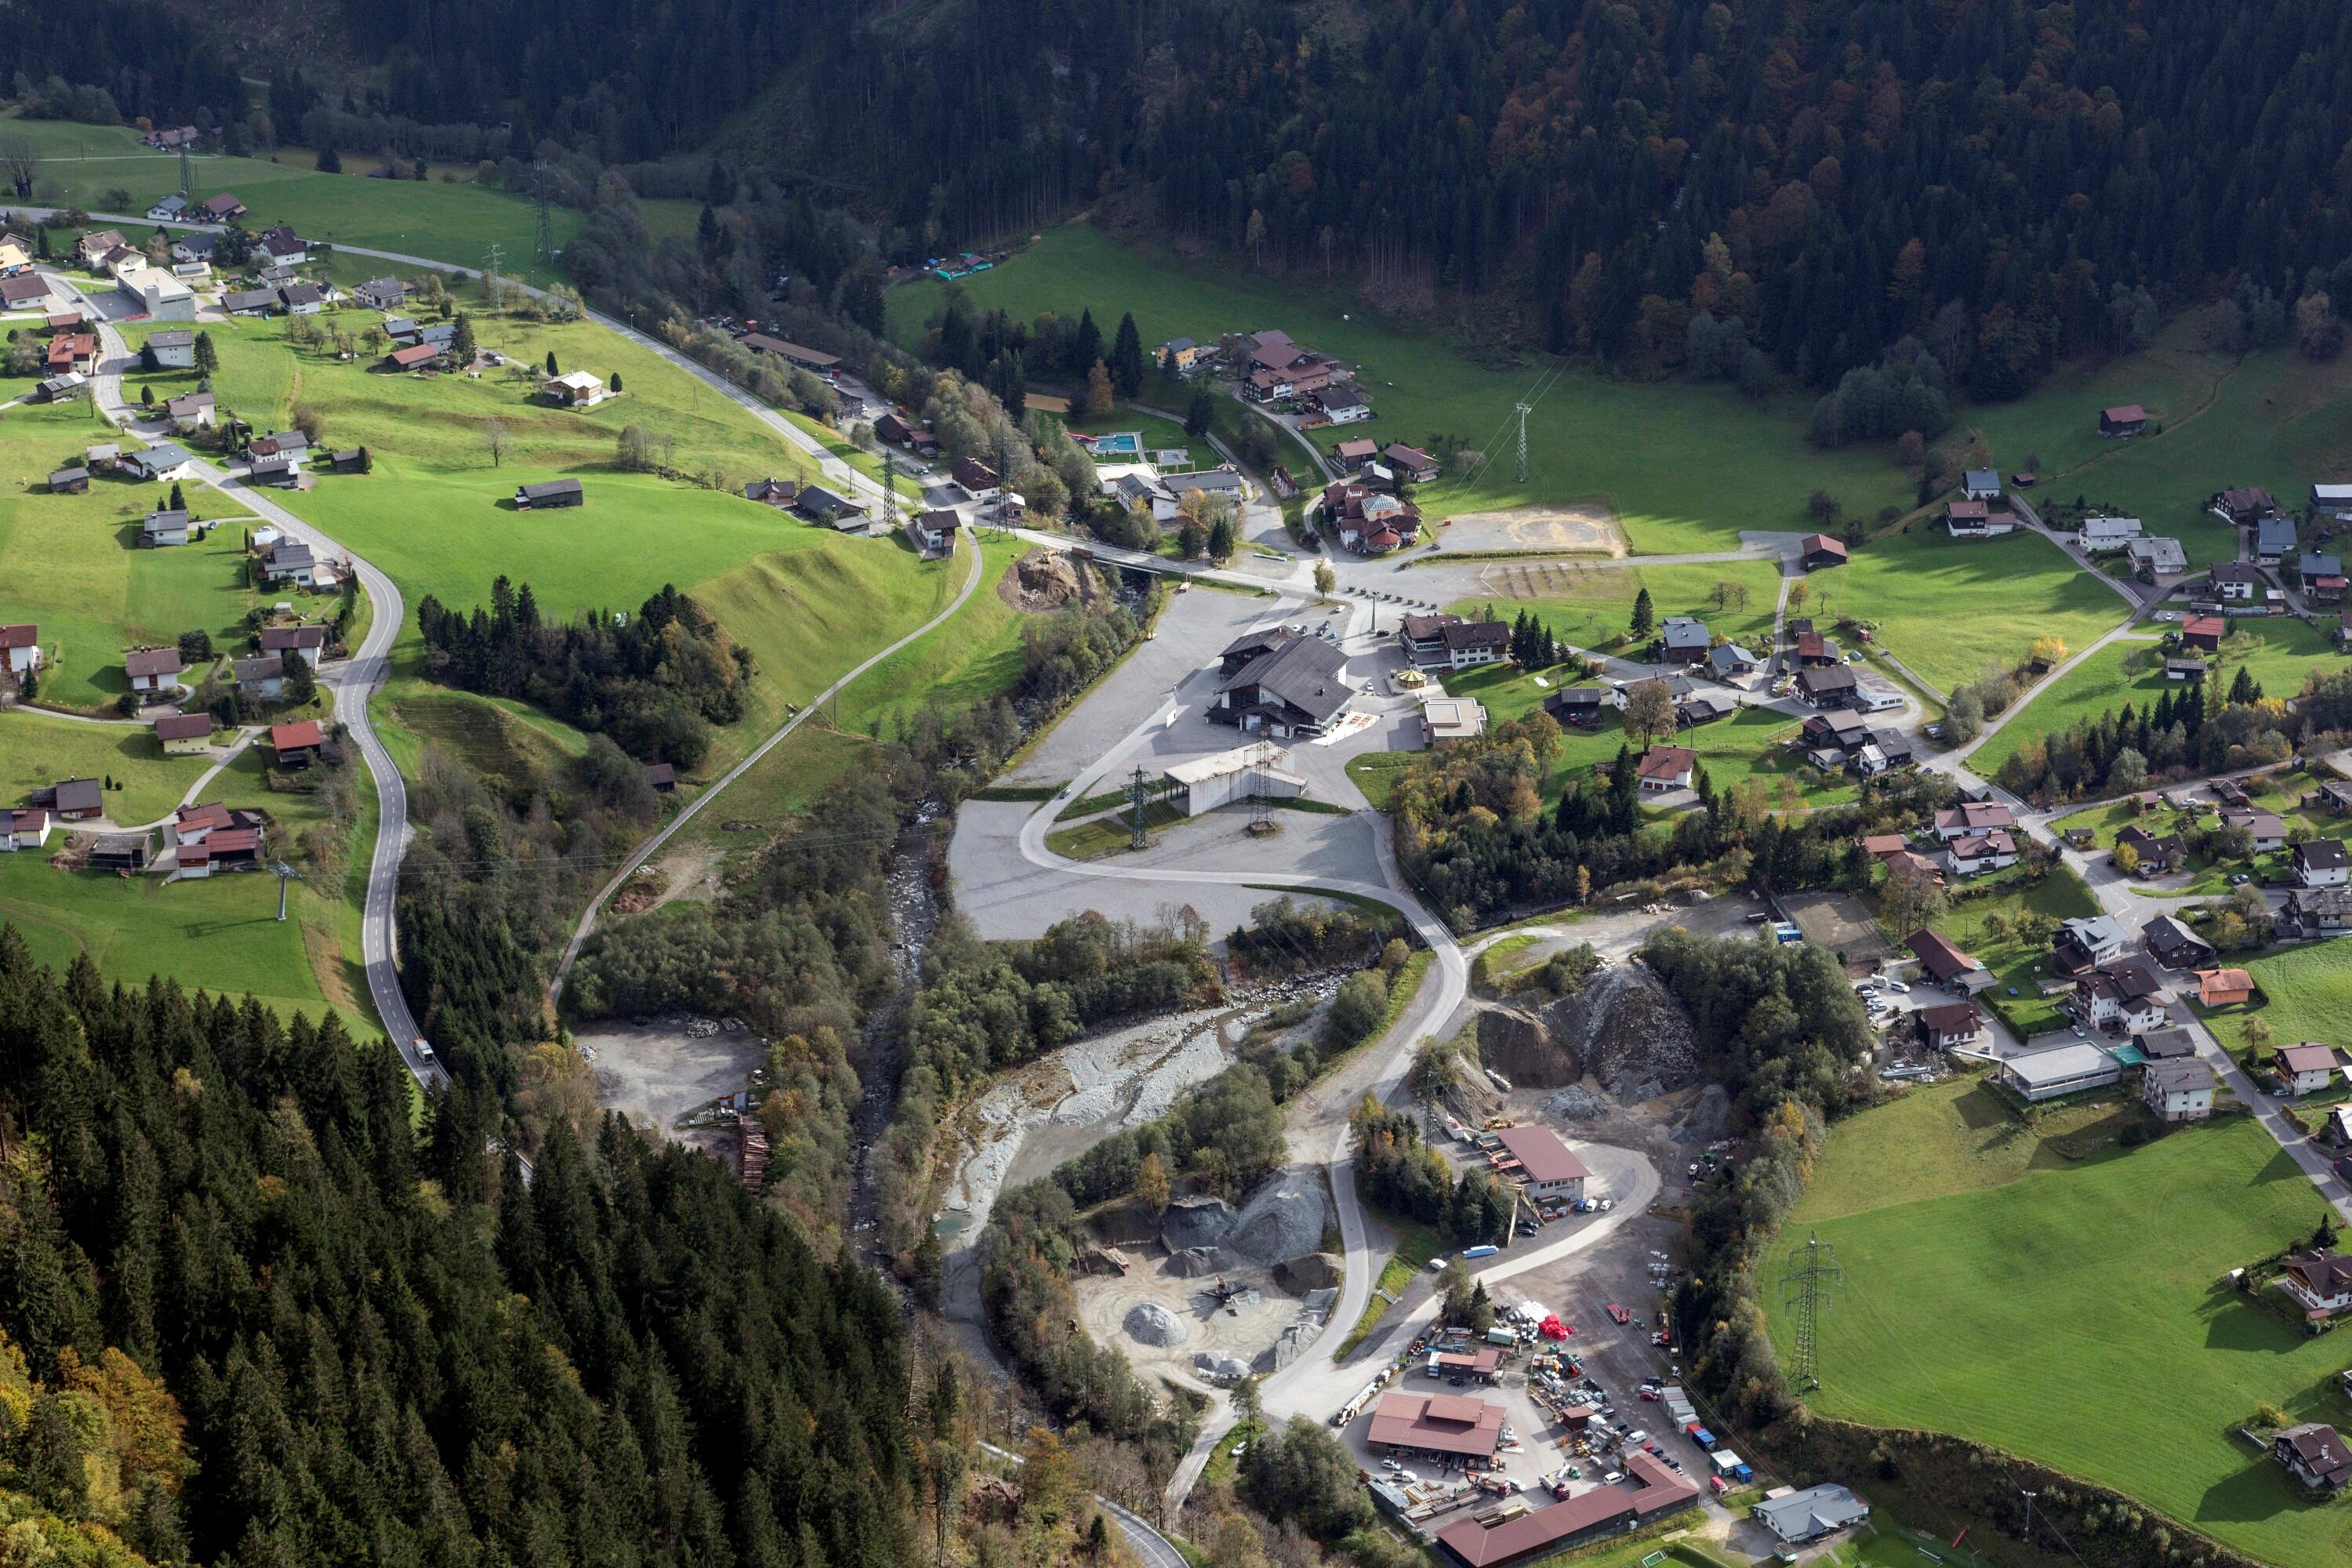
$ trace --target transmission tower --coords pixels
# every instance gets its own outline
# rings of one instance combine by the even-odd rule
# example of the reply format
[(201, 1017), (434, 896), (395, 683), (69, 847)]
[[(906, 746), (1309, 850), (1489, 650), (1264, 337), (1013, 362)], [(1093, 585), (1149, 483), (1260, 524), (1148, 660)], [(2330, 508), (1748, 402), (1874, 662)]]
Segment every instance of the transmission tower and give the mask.
[(1527, 418), (1532, 408), (1530, 404), (1522, 402), (1515, 405), (1517, 419), (1517, 454), (1515, 470), (1515, 482), (1523, 486), (1528, 482), (1528, 470)]
[(180, 194), (189, 201), (193, 202), (194, 189), (190, 149), (184, 142), (179, 149)]
[(500, 273), (503, 258), (503, 246), (492, 243), (488, 248), (486, 255), (485, 279), (492, 310), (502, 309), (503, 286)]
[(883, 447), (883, 471), (882, 483), (885, 533), (896, 533), (899, 525), (898, 506), (895, 485), (898, 472), (895, 458), (895, 450), (886, 443)]
[(1148, 847), (1147, 818), (1146, 812), (1150, 787), (1142, 769), (1138, 765), (1133, 771), (1129, 785), (1130, 804), (1131, 849), (1140, 850)]
[(1793, 1379), (1801, 1392), (1818, 1388), (1818, 1333), (1820, 1312), (1843, 1278), (1832, 1247), (1810, 1235), (1803, 1252), (1790, 1256), (1782, 1276), (1783, 1298), (1795, 1329), (1796, 1346)]
[(292, 880), (302, 879), (302, 874), (289, 864), (282, 860), (273, 861), (270, 868), (278, 880), (279, 889), (277, 921), (282, 922), (287, 919), (288, 897), (288, 885)]
[(542, 161), (535, 164), (533, 184), (536, 218), (534, 255), (542, 261), (552, 266), (557, 255), (552, 228), (549, 174), (546, 163)]

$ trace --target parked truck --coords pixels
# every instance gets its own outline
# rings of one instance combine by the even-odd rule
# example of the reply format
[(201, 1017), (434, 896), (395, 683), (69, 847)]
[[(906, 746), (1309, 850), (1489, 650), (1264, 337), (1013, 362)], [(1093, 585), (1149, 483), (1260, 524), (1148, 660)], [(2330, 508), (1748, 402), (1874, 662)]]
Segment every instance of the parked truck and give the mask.
[(1461, 1255), (1465, 1259), (1476, 1259), (1496, 1256), (1500, 1250), (1498, 1247), (1491, 1244), (1484, 1244), (1465, 1248)]

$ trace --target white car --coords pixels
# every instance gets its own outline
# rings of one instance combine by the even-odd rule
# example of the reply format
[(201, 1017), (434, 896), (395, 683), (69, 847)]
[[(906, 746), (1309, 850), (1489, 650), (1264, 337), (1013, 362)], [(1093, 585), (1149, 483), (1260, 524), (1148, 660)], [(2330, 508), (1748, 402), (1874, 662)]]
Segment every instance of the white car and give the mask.
[(1385, 1470), (1391, 1472), (1401, 1472), (1403, 1468), (1402, 1462), (1392, 1458), (1381, 1460), (1381, 1468)]
[(1419, 1484), (1420, 1479), (1416, 1472), (1408, 1468), (1402, 1468), (1397, 1472), (1399, 1482), (1409, 1486)]
[(1907, 984), (1889, 976), (1882, 976), (1879, 981), (1885, 988), (1900, 994), (1907, 994), (1911, 988)]
[(415, 1037), (413, 1044), (417, 1054), (422, 1059), (429, 1062), (435, 1059), (435, 1053), (430, 1046), (423, 1037)]

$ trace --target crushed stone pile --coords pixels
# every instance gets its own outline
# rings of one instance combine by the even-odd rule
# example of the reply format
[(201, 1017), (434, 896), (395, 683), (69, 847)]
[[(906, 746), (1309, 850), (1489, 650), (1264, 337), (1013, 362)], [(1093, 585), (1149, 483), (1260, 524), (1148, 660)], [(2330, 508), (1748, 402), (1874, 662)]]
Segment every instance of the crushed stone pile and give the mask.
[(1274, 1266), (1274, 1279), (1277, 1285), (1292, 1294), (1304, 1297), (1310, 1292), (1339, 1285), (1343, 1268), (1343, 1260), (1336, 1255), (1316, 1252), (1286, 1259)]
[(1319, 1249), (1329, 1217), (1329, 1207), (1320, 1171), (1295, 1168), (1277, 1173), (1253, 1194), (1223, 1242), (1227, 1250), (1247, 1262), (1268, 1267)]
[(1237, 1215), (1233, 1206), (1220, 1198), (1181, 1199), (1171, 1205), (1161, 1218), (1160, 1241), (1171, 1255), (1193, 1248), (1222, 1245), (1234, 1227)]
[(1621, 1101), (1652, 1098), (1697, 1082), (1704, 1067), (1689, 1016), (1653, 974), (1638, 963), (1623, 963), (1598, 974), (1578, 995), (1547, 1009), (1546, 1020), (1553, 1035), (1580, 1063), (1583, 1071), (1599, 1079)]
[(1727, 1090), (1719, 1083), (1707, 1083), (1701, 1088), (1674, 1135), (1680, 1142), (1701, 1144), (1710, 1143), (1727, 1136), (1730, 1126), (1730, 1103)]
[(1223, 1249), (1213, 1247), (1192, 1247), (1171, 1255), (1165, 1265), (1165, 1273), (1182, 1278), (1194, 1278), (1222, 1273), (1233, 1267)]
[(1313, 1325), (1301, 1323), (1286, 1327), (1272, 1345), (1258, 1353), (1253, 1362), (1252, 1370), (1262, 1375), (1291, 1365), (1312, 1342), (1315, 1331)]
[(1608, 1115), (1612, 1107), (1605, 1098), (1578, 1085), (1570, 1085), (1544, 1101), (1544, 1110), (1548, 1116), (1566, 1121), (1597, 1120)]
[(1177, 1345), (1187, 1337), (1187, 1327), (1175, 1314), (1160, 1304), (1146, 1302), (1133, 1307), (1123, 1319), (1123, 1328), (1129, 1336), (1141, 1343), (1162, 1348)]
[(1536, 1017), (1499, 1007), (1484, 1005), (1475, 1015), (1477, 1049), (1481, 1064), (1501, 1074), (1516, 1088), (1553, 1088), (1574, 1081), (1581, 1070), (1572, 1052), (1563, 1048), (1549, 1028)]

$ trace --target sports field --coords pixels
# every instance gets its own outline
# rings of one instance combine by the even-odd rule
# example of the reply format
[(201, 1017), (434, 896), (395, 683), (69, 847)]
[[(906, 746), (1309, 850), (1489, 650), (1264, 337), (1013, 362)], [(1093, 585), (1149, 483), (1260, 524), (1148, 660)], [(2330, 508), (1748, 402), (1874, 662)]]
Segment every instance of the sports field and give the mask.
[[(1447, 434), (1496, 458), (1477, 479), (1424, 486), (1419, 503), (1434, 514), (1603, 497), (1616, 508), (1636, 549), (1652, 552), (1734, 549), (1740, 530), (1809, 530), (1806, 500), (1816, 488), (1831, 490), (1851, 515), (1869, 517), (1885, 504), (1908, 504), (1910, 485), (1880, 451), (1817, 452), (1802, 437), (1809, 399), (1792, 396), (1752, 404), (1729, 387), (1612, 383), (1528, 351), (1490, 367), (1468, 358), (1427, 331), (1381, 323), (1347, 293), (1304, 277), (1277, 277), (1130, 249), (1085, 220), (1056, 226), (1023, 254), (961, 284), (983, 308), (1004, 308), (1024, 322), (1047, 310), (1073, 317), (1088, 308), (1108, 334), (1122, 312), (1132, 311), (1147, 347), (1177, 334), (1211, 342), (1226, 332), (1276, 328), (1355, 364), (1379, 414), (1370, 425), (1318, 433), (1326, 448), (1349, 435), (1419, 443)], [(887, 296), (892, 334), (903, 342), (918, 342), (946, 287), (929, 279), (891, 289)], [(1507, 440), (1515, 401), (1533, 403), (1528, 426), (1530, 483), (1514, 484)]]
[[(1867, 1422), (1921, 1426), (1975, 1437), (2128, 1493), (2260, 1560), (2290, 1568), (2332, 1568), (2352, 1557), (2352, 1513), (2312, 1501), (2231, 1429), (2265, 1401), (2301, 1419), (2342, 1420), (2342, 1348), (2330, 1337), (2307, 1337), (2231, 1293), (2225, 1272), (2310, 1232), (2322, 1207), (2307, 1181), (2258, 1125), (2239, 1117), (2172, 1133), (2128, 1152), (2114, 1142), (2123, 1112), (2101, 1104), (2057, 1113), (2031, 1128), (2017, 1121), (1979, 1077), (1924, 1089), (1838, 1124), (1759, 1278), (1777, 1281), (1786, 1253), (1814, 1233), (1833, 1247), (1844, 1279), (1821, 1320), (1821, 1387), (1810, 1399), (1823, 1413)], [(1787, 1356), (1790, 1331), (1776, 1289), (1761, 1291), (1775, 1342)]]

